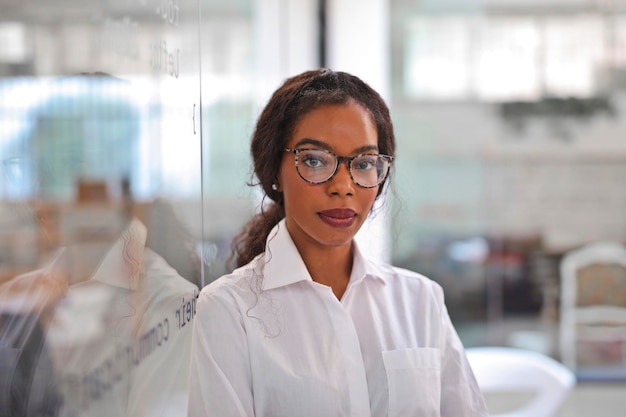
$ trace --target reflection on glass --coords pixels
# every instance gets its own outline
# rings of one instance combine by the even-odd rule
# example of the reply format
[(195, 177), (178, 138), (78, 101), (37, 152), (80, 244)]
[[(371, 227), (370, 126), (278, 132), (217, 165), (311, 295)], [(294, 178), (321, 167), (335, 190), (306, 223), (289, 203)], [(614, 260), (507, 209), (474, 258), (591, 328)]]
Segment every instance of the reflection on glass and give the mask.
[(2, 232), (9, 236), (10, 247), (3, 251), (3, 279), (0, 288), (1, 310), (0, 335), (4, 397), (0, 402), (9, 415), (33, 415), (44, 410), (49, 415), (76, 416), (154, 415), (170, 409), (168, 415), (179, 415), (186, 402), (189, 345), (199, 279), (199, 260), (195, 253), (197, 243), (166, 199), (136, 200), (135, 191), (149, 190), (151, 185), (136, 180), (147, 167), (137, 166), (141, 127), (146, 113), (129, 98), (129, 82), (100, 74), (50, 80), (4, 81), (2, 98), (4, 118), (11, 108), (5, 105), (39, 85), (39, 100), (13, 112), (14, 122), (22, 124), (3, 144), (5, 189)]
[(0, 23), (0, 416), (184, 416), (186, 411), (189, 347), (196, 297), (202, 281), (202, 262), (215, 262), (214, 245), (204, 243), (202, 226), (199, 31), (198, 1), (190, 0), (145, 0), (134, 2), (69, 0), (63, 4), (31, 3), (4, 5)]

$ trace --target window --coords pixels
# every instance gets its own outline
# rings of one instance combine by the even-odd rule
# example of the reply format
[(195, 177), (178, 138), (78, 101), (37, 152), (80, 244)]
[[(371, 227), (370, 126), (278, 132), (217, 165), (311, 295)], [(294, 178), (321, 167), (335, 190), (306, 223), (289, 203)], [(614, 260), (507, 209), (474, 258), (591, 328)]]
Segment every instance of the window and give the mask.
[(474, 99), (494, 101), (519, 100), (533, 100), (545, 95), (586, 97), (596, 95), (606, 84), (606, 72), (612, 75), (616, 68), (626, 69), (626, 18), (622, 15), (602, 15), (595, 13), (554, 15), (415, 15), (406, 20), (403, 63), (404, 95), (408, 99), (431, 100), (461, 100)]

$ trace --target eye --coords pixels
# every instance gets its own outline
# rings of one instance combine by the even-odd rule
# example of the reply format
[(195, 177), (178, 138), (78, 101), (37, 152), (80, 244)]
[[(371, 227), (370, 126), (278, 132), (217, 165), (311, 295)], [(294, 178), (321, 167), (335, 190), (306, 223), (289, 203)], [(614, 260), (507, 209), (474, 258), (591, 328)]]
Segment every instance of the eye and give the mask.
[(376, 168), (378, 159), (377, 155), (364, 155), (354, 160), (353, 164), (353, 168), (359, 170), (371, 170)]
[(317, 169), (326, 167), (330, 162), (331, 156), (323, 152), (311, 151), (306, 151), (301, 153), (299, 158), (301, 162), (309, 168), (317, 168)]

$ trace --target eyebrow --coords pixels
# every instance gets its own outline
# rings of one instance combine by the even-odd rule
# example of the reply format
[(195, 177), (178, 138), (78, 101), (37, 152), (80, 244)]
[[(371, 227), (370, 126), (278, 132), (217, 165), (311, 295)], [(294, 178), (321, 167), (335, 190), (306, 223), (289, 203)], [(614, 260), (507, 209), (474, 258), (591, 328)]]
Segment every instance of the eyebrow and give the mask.
[[(314, 139), (308, 138), (303, 138), (294, 145), (294, 148), (297, 148), (301, 146), (309, 144), (329, 151), (333, 151), (332, 147), (326, 143), (322, 141)], [(357, 147), (353, 152), (353, 154), (358, 154), (370, 151), (374, 151), (378, 152), (378, 147), (375, 145), (366, 145), (368, 146)]]

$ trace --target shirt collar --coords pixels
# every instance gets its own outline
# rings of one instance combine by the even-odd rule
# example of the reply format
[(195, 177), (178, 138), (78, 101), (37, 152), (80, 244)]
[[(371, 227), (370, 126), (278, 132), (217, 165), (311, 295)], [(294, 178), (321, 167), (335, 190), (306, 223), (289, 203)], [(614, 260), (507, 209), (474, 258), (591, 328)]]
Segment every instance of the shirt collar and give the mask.
[[(274, 289), (301, 281), (313, 281), (287, 229), (285, 219), (282, 219), (270, 232), (266, 241), (266, 250), (260, 261), (265, 263), (264, 268), (262, 290)], [(358, 242), (354, 240), (354, 260), (350, 279), (351, 283), (357, 282), (369, 277), (385, 282), (386, 275), (383, 267), (365, 257), (359, 247)]]
[(133, 290), (138, 289), (142, 271), (144, 250), (147, 239), (147, 230), (143, 223), (137, 219), (133, 219), (127, 228), (117, 240), (105, 255), (100, 265), (93, 275), (91, 279), (107, 284)]
[(367, 277), (378, 280), (383, 283), (385, 283), (388, 276), (389, 276), (389, 272), (385, 270), (384, 266), (367, 258), (361, 249), (356, 239), (355, 238), (353, 244), (354, 255), (353, 266), (350, 279), (350, 283), (355, 283), (363, 280)]
[[(87, 281), (97, 281), (101, 283), (127, 289), (135, 290), (139, 288), (139, 283), (142, 273), (144, 252), (147, 239), (147, 230), (143, 223), (137, 219), (133, 219), (119, 237), (109, 248), (103, 256), (97, 268)], [(63, 268), (67, 268), (68, 247), (65, 247), (60, 250), (58, 255), (47, 269), (56, 268), (61, 264)], [(63, 274), (65, 282), (68, 278), (67, 274)]]
[(297, 282), (306, 280), (313, 281), (287, 229), (285, 219), (282, 219), (271, 231), (268, 236), (266, 242), (266, 249), (261, 261), (265, 262), (262, 289), (267, 290), (285, 286)]

